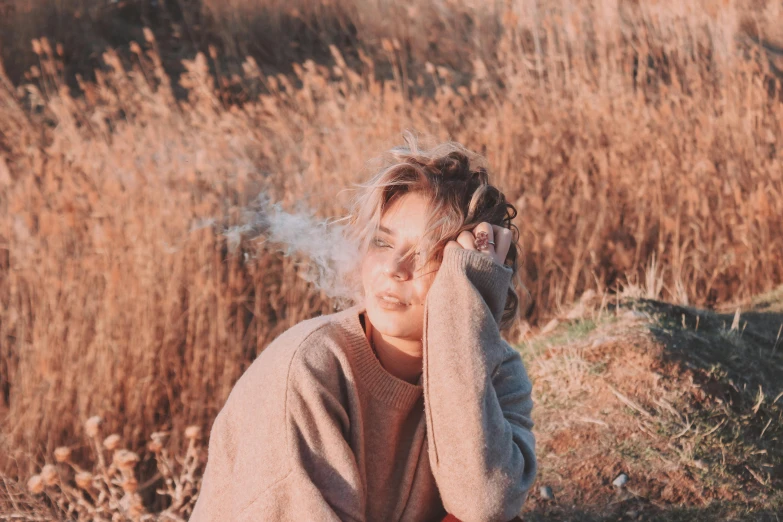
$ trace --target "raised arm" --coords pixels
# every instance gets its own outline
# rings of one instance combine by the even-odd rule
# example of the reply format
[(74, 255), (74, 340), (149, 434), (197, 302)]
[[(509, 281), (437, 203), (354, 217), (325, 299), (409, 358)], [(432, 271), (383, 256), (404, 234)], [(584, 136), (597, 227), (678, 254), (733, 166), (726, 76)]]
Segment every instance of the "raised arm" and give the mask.
[(449, 245), (446, 249), (441, 267), (428, 293), (425, 311), (424, 340), (424, 392), (431, 466), (446, 510), (464, 522), (479, 521), (508, 521), (518, 515), (536, 475), (535, 440), (531, 430), (531, 384), (519, 354), (501, 338), (498, 325), (503, 309), (512, 270), (480, 253)]
[(240, 380), (214, 423), (210, 438), (208, 459), (200, 495), (190, 521), (200, 522), (270, 520), (363, 521), (365, 511), (363, 486), (354, 453), (343, 435), (348, 432), (348, 418), (342, 371), (335, 355), (306, 341), (291, 358), (286, 359), (274, 353), (263, 354)]

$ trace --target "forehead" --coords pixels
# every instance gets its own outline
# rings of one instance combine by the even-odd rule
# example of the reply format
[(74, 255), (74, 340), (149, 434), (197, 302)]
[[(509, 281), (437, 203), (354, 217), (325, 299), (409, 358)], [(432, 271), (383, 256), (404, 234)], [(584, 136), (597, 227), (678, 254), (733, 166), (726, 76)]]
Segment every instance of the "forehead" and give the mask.
[(426, 223), (430, 205), (429, 198), (422, 194), (418, 193), (409, 193), (396, 198), (385, 210), (381, 218), (380, 230), (393, 235), (413, 237), (421, 237), (426, 229)]

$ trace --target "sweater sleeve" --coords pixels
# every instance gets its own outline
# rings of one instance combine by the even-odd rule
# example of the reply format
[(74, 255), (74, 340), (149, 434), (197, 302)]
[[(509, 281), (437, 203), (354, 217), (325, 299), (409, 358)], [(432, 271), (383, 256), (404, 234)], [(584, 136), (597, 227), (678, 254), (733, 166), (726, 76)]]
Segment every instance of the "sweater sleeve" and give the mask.
[(254, 364), (237, 384), (211, 429), (208, 460), (199, 497), (190, 522), (274, 520), (287, 521), (303, 520), (339, 522), (364, 520), (365, 506), (363, 483), (355, 455), (346, 438), (349, 428), (348, 401), (344, 374), (336, 355), (315, 341), (306, 341), (286, 360), (271, 353), (265, 364)]
[(428, 293), (425, 309), (424, 338), (424, 390), (430, 462), (446, 510), (464, 522), (481, 521), (508, 521), (518, 515), (536, 476), (535, 440), (531, 430), (531, 384), (519, 354), (501, 338), (498, 325), (504, 307), (512, 270), (495, 262), (484, 254), (449, 244), (444, 252), (443, 263)]

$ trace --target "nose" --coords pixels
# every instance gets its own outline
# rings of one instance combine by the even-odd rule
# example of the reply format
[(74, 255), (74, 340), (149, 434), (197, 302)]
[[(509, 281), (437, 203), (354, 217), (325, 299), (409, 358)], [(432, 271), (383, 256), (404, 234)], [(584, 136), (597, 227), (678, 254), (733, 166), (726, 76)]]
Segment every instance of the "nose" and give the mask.
[(406, 280), (411, 277), (411, 273), (409, 265), (402, 257), (398, 255), (389, 256), (389, 258), (385, 263), (383, 269), (384, 274), (395, 279), (402, 280)]

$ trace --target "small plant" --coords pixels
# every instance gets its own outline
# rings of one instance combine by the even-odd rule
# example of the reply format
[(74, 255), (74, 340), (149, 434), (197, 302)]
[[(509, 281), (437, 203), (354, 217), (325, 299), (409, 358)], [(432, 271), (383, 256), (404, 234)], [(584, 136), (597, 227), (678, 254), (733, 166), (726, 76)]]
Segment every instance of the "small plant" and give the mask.
[[(188, 443), (183, 457), (173, 457), (164, 446), (169, 433), (157, 432), (152, 434), (147, 449), (156, 462), (158, 473), (144, 485), (139, 485), (136, 468), (141, 459), (138, 454), (122, 447), (122, 438), (117, 434), (110, 434), (101, 440), (101, 417), (95, 416), (85, 422), (85, 434), (95, 459), (92, 470), (84, 469), (72, 460), (72, 450), (68, 447), (59, 447), (54, 452), (55, 464), (47, 464), (27, 481), (27, 490), (35, 496), (46, 495), (53, 508), (71, 520), (109, 521), (128, 520), (137, 521), (168, 520), (179, 521), (188, 519), (195, 503), (201, 480), (199, 471), (203, 449), (199, 443), (200, 429), (196, 426), (189, 427), (183, 432)], [(142, 497), (143, 490), (161, 481), (163, 485), (155, 491), (166, 499), (167, 508), (157, 513), (150, 513), (145, 506)]]

